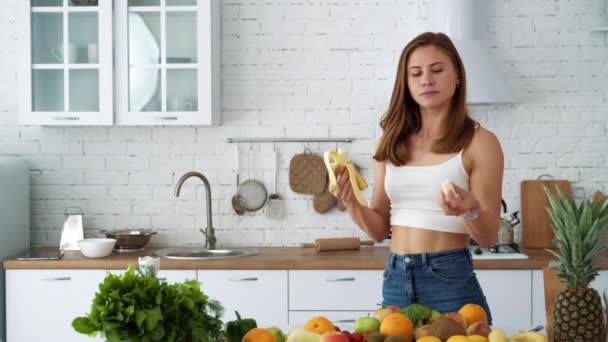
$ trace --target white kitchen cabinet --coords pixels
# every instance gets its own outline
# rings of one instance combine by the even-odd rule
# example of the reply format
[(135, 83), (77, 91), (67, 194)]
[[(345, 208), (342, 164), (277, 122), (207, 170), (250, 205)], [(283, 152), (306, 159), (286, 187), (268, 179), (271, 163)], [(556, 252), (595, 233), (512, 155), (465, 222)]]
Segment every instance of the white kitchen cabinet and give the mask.
[(115, 2), (116, 29), (115, 33), (116, 85), (116, 124), (121, 125), (210, 125), (219, 123), (220, 105), (220, 45), (219, 26), (221, 18), (220, 11), (220, 1), (212, 0), (129, 0)]
[(94, 295), (105, 276), (105, 270), (22, 270), (8, 269), (6, 273), (6, 295), (7, 341), (104, 341), (100, 338), (94, 339), (78, 333), (71, 327), (72, 319), (89, 313)]
[(77, 0), (34, 0), (32, 1), (15, 1), (22, 38), (19, 42), (22, 54), (19, 60), (19, 79), (20, 123), (31, 125), (111, 125), (113, 121), (113, 91), (107, 91), (113, 88), (112, 45), (112, 0), (99, 0), (98, 5), (92, 6), (76, 6), (72, 4)]
[(492, 313), (493, 325), (503, 328), (507, 331), (515, 331), (515, 329), (525, 329), (531, 327), (532, 323), (532, 270), (475, 270), (478, 280), (483, 290)]
[(287, 314), (288, 310), (287, 297), (288, 287), (287, 270), (198, 270), (198, 279), (201, 284), (201, 290), (211, 298), (220, 301), (223, 305), (225, 310), (223, 318), (224, 322), (236, 319), (235, 310), (238, 310), (241, 317), (255, 318), (259, 327), (278, 326), (287, 326)]
[[(157, 275), (157, 279), (170, 283), (182, 282), (186, 280), (197, 280), (196, 270), (166, 270), (160, 269)], [(114, 274), (122, 274), (126, 272), (126, 270), (108, 270), (107, 272)]]

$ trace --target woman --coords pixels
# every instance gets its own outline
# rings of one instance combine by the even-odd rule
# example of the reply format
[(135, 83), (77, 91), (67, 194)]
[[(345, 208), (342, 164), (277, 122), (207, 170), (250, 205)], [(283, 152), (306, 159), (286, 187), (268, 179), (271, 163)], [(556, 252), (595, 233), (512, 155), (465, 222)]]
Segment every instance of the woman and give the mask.
[[(396, 305), (403, 307), (413, 303), (420, 303), (442, 312), (458, 311), (464, 304), (473, 303), (481, 305), (488, 315), (488, 323), (491, 324), (491, 314), (472, 267), (471, 256), (467, 248), (470, 237), (483, 246), (494, 245), (499, 227), (503, 170), (503, 155), (498, 139), (489, 131), (479, 126), (469, 117), (466, 102), (466, 79), (463, 64), (451, 40), (445, 34), (426, 32), (413, 39), (403, 50), (389, 107), (380, 123), (383, 133), (374, 155), (374, 187), (369, 208), (358, 203), (352, 191), (347, 172), (336, 168), (338, 188), (332, 193), (344, 203), (352, 219), (373, 241), (381, 242), (391, 233), (390, 249), (383, 281), (383, 306)], [(441, 183), (445, 180), (453, 181), (454, 190), (445, 195), (441, 189)]]

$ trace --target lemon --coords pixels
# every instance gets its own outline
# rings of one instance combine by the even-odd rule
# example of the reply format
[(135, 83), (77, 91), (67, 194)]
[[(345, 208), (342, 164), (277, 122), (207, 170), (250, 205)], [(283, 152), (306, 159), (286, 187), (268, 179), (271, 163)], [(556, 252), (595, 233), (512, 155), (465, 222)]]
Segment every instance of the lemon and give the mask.
[(488, 342), (488, 338), (484, 336), (478, 335), (469, 335), (468, 338), (471, 342)]
[(448, 339), (446, 342), (468, 342), (472, 341), (466, 336), (460, 335), (454, 335), (449, 338)]
[(437, 338), (439, 337), (431, 336), (426, 336), (419, 339), (417, 339), (416, 342), (441, 342), (441, 339)]

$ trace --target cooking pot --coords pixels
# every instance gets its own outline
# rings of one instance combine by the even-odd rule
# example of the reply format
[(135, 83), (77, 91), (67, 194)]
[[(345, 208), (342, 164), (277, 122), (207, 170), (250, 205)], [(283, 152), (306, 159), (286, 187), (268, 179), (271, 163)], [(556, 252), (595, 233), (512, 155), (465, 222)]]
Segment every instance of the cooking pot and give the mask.
[(519, 211), (517, 211), (511, 214), (507, 214), (507, 206), (505, 201), (501, 198), (501, 203), (503, 211), (502, 215), (501, 215), (499, 231), (498, 230), (496, 245), (509, 245), (514, 243), (514, 227), (521, 222), (517, 215), (518, 215)]

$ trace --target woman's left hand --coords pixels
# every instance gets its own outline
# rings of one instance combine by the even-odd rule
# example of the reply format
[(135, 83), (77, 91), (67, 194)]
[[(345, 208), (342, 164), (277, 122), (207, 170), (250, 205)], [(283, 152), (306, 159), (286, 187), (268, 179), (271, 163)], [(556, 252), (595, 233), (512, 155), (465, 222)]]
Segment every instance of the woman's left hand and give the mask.
[(440, 190), (438, 202), (443, 211), (446, 215), (453, 216), (459, 216), (465, 214), (473, 209), (479, 209), (480, 205), (471, 192), (464, 189), (454, 184), (454, 191), (450, 191), (446, 197), (442, 190), (441, 192)]

